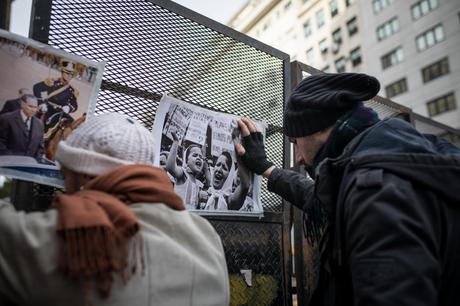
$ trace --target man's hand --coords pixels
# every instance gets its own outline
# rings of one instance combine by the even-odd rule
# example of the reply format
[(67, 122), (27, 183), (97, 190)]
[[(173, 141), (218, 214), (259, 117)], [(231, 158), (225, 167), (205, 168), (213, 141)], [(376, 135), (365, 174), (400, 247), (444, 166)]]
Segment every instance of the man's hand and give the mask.
[(268, 161), (265, 150), (262, 133), (258, 131), (254, 123), (249, 118), (243, 118), (237, 122), (241, 131), (242, 139), (242, 144), (235, 144), (235, 149), (246, 167), (251, 171), (257, 174), (267, 177), (270, 175), (274, 167), (272, 162)]

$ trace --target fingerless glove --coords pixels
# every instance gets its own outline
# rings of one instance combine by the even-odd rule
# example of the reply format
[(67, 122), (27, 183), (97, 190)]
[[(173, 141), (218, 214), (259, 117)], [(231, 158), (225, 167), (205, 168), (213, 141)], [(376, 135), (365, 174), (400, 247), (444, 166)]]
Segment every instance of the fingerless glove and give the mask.
[(261, 175), (269, 168), (274, 164), (267, 159), (267, 158), (263, 141), (263, 136), (261, 132), (254, 132), (249, 135), (242, 138), (242, 144), (245, 149), (245, 154), (241, 158), (247, 168), (251, 171), (257, 174)]

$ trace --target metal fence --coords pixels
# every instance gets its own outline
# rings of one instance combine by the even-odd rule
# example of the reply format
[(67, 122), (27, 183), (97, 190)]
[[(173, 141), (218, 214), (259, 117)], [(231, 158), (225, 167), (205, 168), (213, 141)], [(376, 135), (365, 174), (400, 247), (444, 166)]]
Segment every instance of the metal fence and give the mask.
[[(168, 93), (177, 98), (210, 109), (258, 119), (264, 119), (268, 124), (267, 138), (268, 156), (279, 167), (287, 166), (289, 155), (282, 132), (282, 114), (284, 103), (290, 91), (289, 72), (289, 56), (283, 53), (172, 2), (163, 0), (89, 1), (59, 0), (34, 0), (31, 33), (31, 38), (93, 60), (107, 62), (96, 108), (96, 114), (115, 111), (127, 114), (139, 120), (148, 128), (152, 127), (159, 101), (163, 93)], [(262, 219), (246, 217), (208, 217), (222, 238), (231, 275), (232, 305), (288, 305), (292, 303), (290, 293), (291, 259), (289, 255), (290, 245), (290, 211), (280, 198), (263, 189), (262, 202), (265, 213)], [(240, 270), (249, 270), (254, 284), (248, 287)]]

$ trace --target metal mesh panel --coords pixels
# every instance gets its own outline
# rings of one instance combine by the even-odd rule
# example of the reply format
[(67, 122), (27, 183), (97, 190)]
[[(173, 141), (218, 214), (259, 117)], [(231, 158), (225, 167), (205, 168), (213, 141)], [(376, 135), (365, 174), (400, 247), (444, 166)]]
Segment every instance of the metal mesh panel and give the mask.
[(401, 112), (402, 111), (398, 109), (386, 104), (384, 104), (374, 99), (364, 102), (365, 106), (369, 107), (376, 111), (381, 119), (393, 116)]
[[(232, 305), (283, 305), (283, 298), (282, 294), (283, 282), (283, 276), (281, 267), (283, 266), (282, 237), (282, 226), (279, 224), (274, 224), (247, 222), (234, 222), (230, 223), (219, 221), (211, 221), (211, 222), (221, 237), (223, 241), (230, 278), (232, 290), (231, 295)], [(252, 271), (253, 287), (248, 287), (239, 272), (243, 269)]]
[[(267, 137), (268, 154), (279, 167), (283, 164), (283, 144), (281, 135), (275, 135), (281, 130), (284, 89), (284, 71), (283, 60), (197, 23), (146, 0), (131, 0), (125, 1), (53, 0), (48, 43), (62, 49), (94, 60), (107, 62), (102, 87), (96, 107), (96, 113), (115, 111), (127, 114), (140, 120), (147, 128), (151, 128), (160, 97), (165, 91), (178, 98), (207, 108), (266, 120), (274, 137)], [(264, 193), (262, 199), (265, 210), (277, 212), (281, 211), (281, 200)]]

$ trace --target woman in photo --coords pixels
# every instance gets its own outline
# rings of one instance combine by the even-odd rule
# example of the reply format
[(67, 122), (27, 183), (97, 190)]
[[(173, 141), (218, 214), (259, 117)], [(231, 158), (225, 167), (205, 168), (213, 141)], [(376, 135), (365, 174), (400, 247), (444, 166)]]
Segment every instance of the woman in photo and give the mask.
[(240, 179), (240, 183), (232, 193), (233, 178), (234, 176), (229, 174), (234, 171), (233, 162), (230, 152), (223, 151), (219, 157), (218, 157), (212, 172), (211, 179), (211, 185), (208, 190), (209, 197), (205, 207), (206, 210), (239, 210), (243, 205), (250, 186), (250, 175), (246, 168), (239, 163), (238, 172)]

